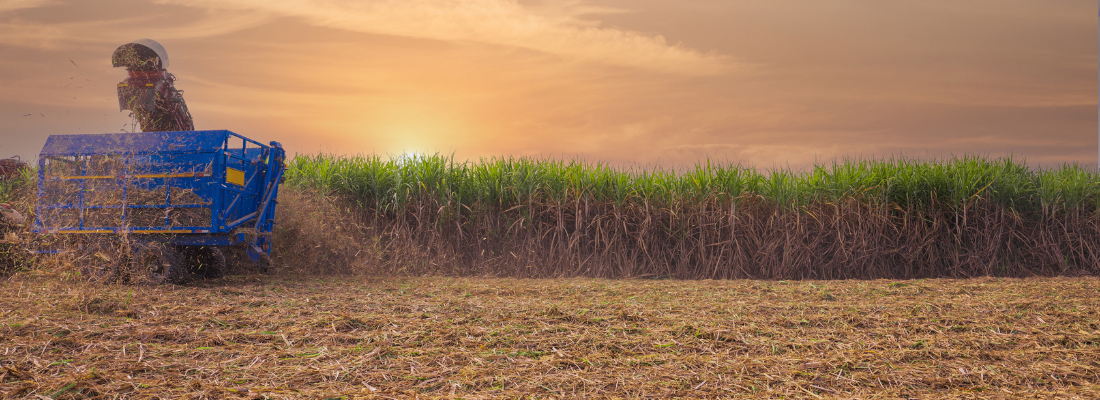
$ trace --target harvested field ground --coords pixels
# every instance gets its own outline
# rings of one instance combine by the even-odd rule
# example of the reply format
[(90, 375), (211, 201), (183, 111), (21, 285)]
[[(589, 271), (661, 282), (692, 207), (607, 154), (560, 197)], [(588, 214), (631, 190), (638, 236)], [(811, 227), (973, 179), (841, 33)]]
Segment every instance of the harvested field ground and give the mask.
[(318, 280), (280, 277), (234, 277), (179, 287), (95, 286), (19, 274), (0, 284), (0, 398), (114, 398), (311, 398), (711, 398), (724, 397), (857, 398), (1100, 398), (1100, 278), (1065, 278), (890, 281), (667, 281), (464, 279), (447, 278)]

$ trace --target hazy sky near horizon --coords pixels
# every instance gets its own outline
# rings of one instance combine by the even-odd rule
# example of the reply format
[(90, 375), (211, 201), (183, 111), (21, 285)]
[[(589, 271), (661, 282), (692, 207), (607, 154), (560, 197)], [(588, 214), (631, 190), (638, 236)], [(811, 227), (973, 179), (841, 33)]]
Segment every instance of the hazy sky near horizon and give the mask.
[(33, 159), (49, 134), (118, 132), (133, 129), (127, 112), (119, 112), (114, 88), (126, 71), (110, 67), (110, 54), (120, 45), (142, 37), (163, 43), (198, 129), (229, 129), (260, 141), (278, 140), (292, 153), (383, 154), (441, 152), (472, 160), (489, 156), (549, 156), (624, 163), (691, 165), (707, 157), (762, 167), (805, 165), (844, 157), (946, 157), (954, 154), (1015, 155), (1035, 164), (1097, 163), (1097, 2), (1080, 0), (676, 0), (117, 0), (0, 0), (0, 159), (16, 155)]

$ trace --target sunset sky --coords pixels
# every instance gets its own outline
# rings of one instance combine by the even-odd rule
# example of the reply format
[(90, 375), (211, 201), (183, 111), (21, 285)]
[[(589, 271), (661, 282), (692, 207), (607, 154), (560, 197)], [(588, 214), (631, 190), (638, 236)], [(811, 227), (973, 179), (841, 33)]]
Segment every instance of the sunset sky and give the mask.
[(0, 0), (0, 157), (34, 158), (49, 134), (118, 132), (132, 129), (128, 112), (119, 112), (115, 89), (126, 70), (110, 68), (112, 50), (136, 38), (151, 38), (163, 44), (198, 129), (228, 129), (261, 141), (279, 140), (292, 153), (380, 154), (453, 153), (461, 160), (492, 156), (547, 156), (626, 164), (691, 165), (707, 157), (765, 168), (780, 166), (802, 167), (839, 158), (900, 156), (930, 158), (967, 154), (1022, 156), (1033, 165), (1097, 162), (1097, 2), (1081, 0), (560, 0), (152, 0)]

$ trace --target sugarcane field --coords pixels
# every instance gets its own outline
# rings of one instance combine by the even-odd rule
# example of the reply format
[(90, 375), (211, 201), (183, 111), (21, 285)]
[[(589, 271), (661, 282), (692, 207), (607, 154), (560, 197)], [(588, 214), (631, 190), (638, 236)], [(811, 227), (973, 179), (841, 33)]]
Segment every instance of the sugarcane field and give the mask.
[(616, 0), (0, 0), (0, 400), (692, 399), (1100, 399), (1100, 40), (1097, 2), (883, 1)]
[[(1100, 286), (1092, 249), (1096, 232), (1095, 193), (1081, 193), (1077, 204), (1035, 205), (1018, 219), (987, 214), (1001, 206), (993, 196), (971, 203), (970, 224), (1027, 232), (994, 255), (1004, 259), (993, 267), (970, 264), (988, 257), (988, 231), (945, 225), (951, 218), (935, 200), (888, 211), (845, 197), (826, 202), (822, 193), (803, 193), (802, 205), (784, 207), (765, 192), (771, 178), (744, 171), (700, 171), (719, 176), (741, 174), (741, 194), (707, 193), (685, 184), (664, 183), (693, 193), (630, 191), (653, 196), (648, 209), (636, 198), (615, 199), (598, 174), (626, 174), (636, 186), (646, 182), (627, 172), (522, 160), (467, 166), (429, 158), (418, 163), (368, 163), (322, 157), (293, 159), (276, 217), (272, 271), (265, 274), (246, 261), (216, 277), (192, 276), (175, 284), (150, 284), (122, 249), (88, 246), (97, 250), (28, 256), (17, 249), (50, 245), (50, 234), (33, 235), (28, 222), (7, 228), (0, 337), (5, 356), (0, 389), (9, 398), (405, 398), (1093, 398), (1099, 394)], [(934, 246), (905, 248), (911, 238), (889, 239), (842, 223), (853, 214), (893, 229), (916, 219), (925, 223), (909, 232), (967, 238), (961, 250)], [(343, 161), (345, 176), (384, 176), (391, 192), (353, 201), (357, 189), (331, 186), (311, 165)], [(972, 160), (949, 165), (961, 169), (975, 165), (1039, 185), (1052, 180), (1010, 163)], [(33, 215), (33, 173), (3, 186), (14, 209)], [(464, 185), (485, 181), (462, 177), (492, 168), (507, 180), (504, 193)], [(1043, 236), (1079, 253), (1067, 261), (1047, 259), (1036, 241)], [(130, 270), (109, 280), (89, 275), (88, 266), (110, 260)], [(587, 173), (592, 182), (551, 193), (558, 174)], [(801, 241), (785, 249), (774, 236), (743, 236), (778, 228)], [(397, 186), (394, 176), (430, 177), (432, 172), (449, 176)], [(1043, 173), (1079, 174), (1084, 182), (1094, 182), (1096, 174), (1062, 170)], [(671, 233), (652, 232), (641, 223), (653, 219)], [(903, 252), (946, 252), (921, 259)], [(693, 199), (693, 204), (659, 203), (670, 199)], [(861, 241), (881, 241), (875, 248), (859, 247)], [(454, 183), (452, 190), (428, 184)], [(670, 171), (658, 179), (680, 179)], [(790, 219), (806, 218), (801, 228)], [(605, 182), (627, 181), (614, 175)]]

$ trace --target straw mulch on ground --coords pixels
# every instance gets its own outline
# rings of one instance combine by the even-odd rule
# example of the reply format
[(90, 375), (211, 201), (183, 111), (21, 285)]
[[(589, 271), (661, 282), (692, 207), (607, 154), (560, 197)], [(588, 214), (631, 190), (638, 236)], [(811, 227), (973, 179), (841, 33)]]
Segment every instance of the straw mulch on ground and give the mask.
[(97, 286), (23, 274), (0, 283), (0, 398), (290, 398), (707, 398), (739, 396), (812, 398), (1100, 398), (1100, 278), (1064, 278), (894, 281), (658, 281), (467, 279), (450, 278), (311, 280), (276, 277), (236, 277), (180, 287)]

